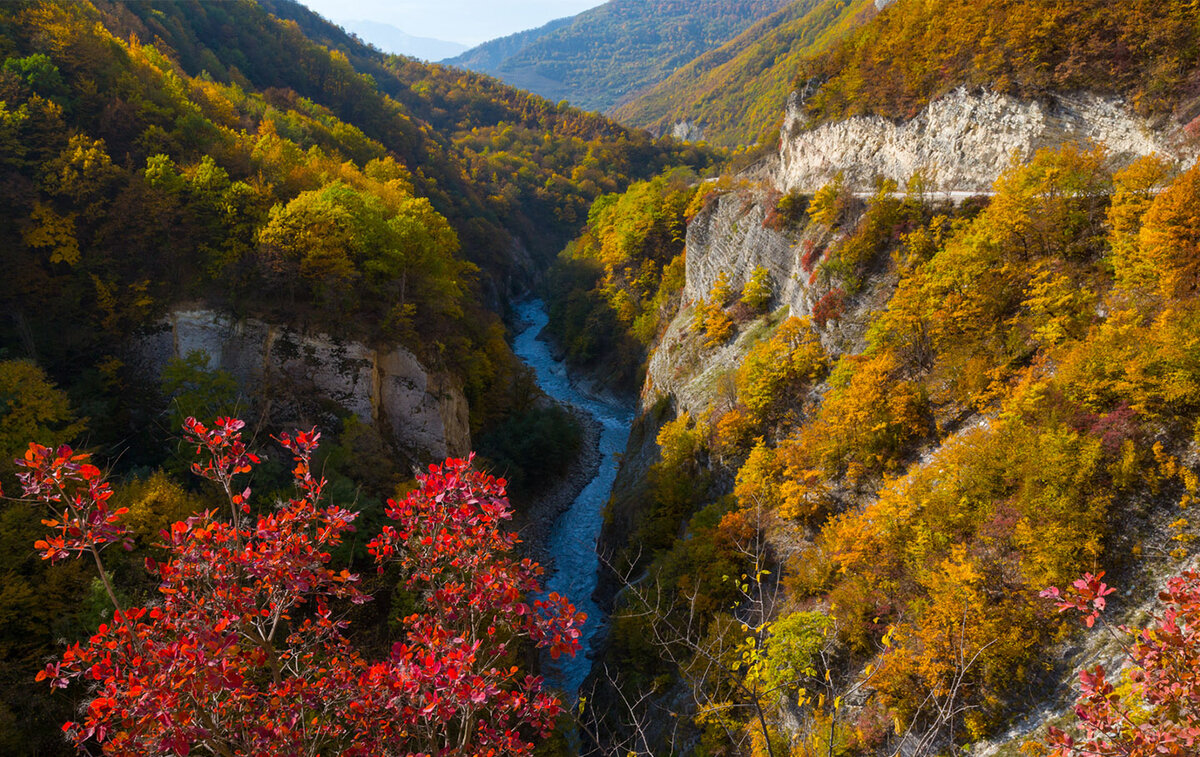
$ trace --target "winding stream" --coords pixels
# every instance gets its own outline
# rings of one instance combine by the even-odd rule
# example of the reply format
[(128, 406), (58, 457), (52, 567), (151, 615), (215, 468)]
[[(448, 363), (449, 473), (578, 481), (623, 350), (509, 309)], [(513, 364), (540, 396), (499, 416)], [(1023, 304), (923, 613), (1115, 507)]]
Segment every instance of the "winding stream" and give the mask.
[(529, 325), (514, 339), (514, 352), (535, 370), (538, 385), (552, 398), (584, 410), (601, 424), (600, 451), (602, 456), (596, 476), (583, 490), (568, 510), (559, 517), (552, 532), (548, 549), (557, 568), (546, 582), (546, 590), (564, 595), (589, 617), (582, 631), (581, 650), (574, 658), (563, 657), (544, 666), (547, 683), (574, 697), (590, 670), (591, 662), (586, 653), (606, 621), (591, 597), (597, 585), (599, 566), (596, 544), (602, 527), (604, 507), (610, 495), (618, 467), (617, 455), (624, 452), (633, 416), (631, 408), (581, 393), (571, 383), (565, 365), (552, 357), (548, 345), (536, 338), (549, 321), (543, 301), (532, 300), (517, 305), (516, 311), (521, 321)]

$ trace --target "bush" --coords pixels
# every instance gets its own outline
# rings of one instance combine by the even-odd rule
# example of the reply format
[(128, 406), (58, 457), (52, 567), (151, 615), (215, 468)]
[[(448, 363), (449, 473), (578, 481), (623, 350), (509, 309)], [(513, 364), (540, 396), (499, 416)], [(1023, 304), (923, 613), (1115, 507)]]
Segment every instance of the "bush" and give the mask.
[(200, 455), (194, 471), (216, 484), (228, 509), (228, 520), (207, 509), (163, 531), (165, 560), (146, 562), (162, 593), (152, 607), (124, 609), (100, 560), (104, 547), (128, 541), (124, 508), (111, 506), (111, 488), (86, 454), (32, 444), (21, 463), (24, 496), (42, 502), (57, 519), (44, 521), (51, 533), (33, 545), (43, 559), (55, 562), (74, 557), (94, 559), (114, 613), (89, 640), (70, 647), (36, 677), (59, 689), (78, 679), (89, 682), (91, 699), (78, 720), (62, 729), (81, 751), (129, 755), (159, 755), (164, 753), (394, 755), (418, 753), (532, 753), (528, 736), (548, 733), (561, 710), (558, 699), (540, 691), (542, 682), (507, 664), (510, 643), (524, 639), (556, 656), (577, 651), (581, 616), (558, 594), (526, 603), (523, 596), (540, 592), (540, 566), (508, 555), (517, 539), (499, 528), (511, 516), (502, 485), (460, 459), (433, 466), (404, 500), (387, 503), (392, 520), (368, 545), (381, 571), (393, 565), (419, 608), (401, 621), (402, 635), (382, 660), (364, 659), (349, 633), (345, 607), (369, 601), (351, 571), (333, 569), (329, 552), (351, 528), (355, 514), (323, 501), (324, 479), (315, 477), (310, 464), (320, 436), (316, 431), (278, 437), (294, 460), (295, 496), (272, 507), (254, 507), (243, 479), (261, 459), (241, 441), (241, 421), (222, 417), (210, 428), (188, 418), (188, 442)]
[(755, 312), (764, 312), (772, 299), (773, 295), (771, 278), (768, 270), (761, 265), (756, 267), (743, 287), (740, 301)]
[(806, 220), (810, 202), (810, 197), (794, 190), (780, 197), (769, 207), (763, 222), (764, 227), (778, 232), (782, 232), (799, 227)]

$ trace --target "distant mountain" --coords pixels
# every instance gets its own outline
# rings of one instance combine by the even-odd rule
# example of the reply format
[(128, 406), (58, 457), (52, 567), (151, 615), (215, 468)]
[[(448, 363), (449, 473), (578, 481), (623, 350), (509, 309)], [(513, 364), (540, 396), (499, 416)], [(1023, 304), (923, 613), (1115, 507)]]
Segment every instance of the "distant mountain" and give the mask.
[(804, 60), (828, 50), (851, 31), (874, 16), (880, 3), (875, 0), (797, 0), (757, 23), (726, 44), (698, 57), (652, 88), (617, 108), (612, 115), (625, 123), (659, 132), (677, 131), (683, 136), (729, 146), (752, 143), (767, 131), (773, 132), (781, 119), (786, 100)]
[(441, 62), (479, 72), (490, 73), (498, 70), (506, 60), (516, 55), (522, 50), (557, 30), (575, 23), (575, 17), (566, 17), (551, 21), (538, 28), (519, 32), (484, 43), (446, 60)]
[(460, 43), (432, 38), (409, 35), (395, 26), (385, 23), (367, 20), (339, 20), (339, 24), (348, 31), (356, 35), (362, 40), (388, 53), (405, 55), (428, 61), (434, 61), (457, 55), (467, 50), (468, 46)]
[(527, 32), (490, 42), (444, 62), (489, 74), (555, 101), (565, 99), (583, 109), (607, 111), (671, 75), (677, 68), (732, 39), (759, 20), (787, 5), (788, 0), (612, 0), (604, 5)]

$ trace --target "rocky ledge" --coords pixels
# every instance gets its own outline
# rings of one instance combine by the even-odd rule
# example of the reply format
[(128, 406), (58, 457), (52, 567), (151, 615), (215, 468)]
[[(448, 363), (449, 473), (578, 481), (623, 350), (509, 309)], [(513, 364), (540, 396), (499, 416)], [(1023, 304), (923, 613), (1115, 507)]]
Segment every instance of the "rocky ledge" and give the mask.
[(465, 456), (471, 448), (468, 407), (464, 393), (452, 377), (426, 369), (413, 354), (398, 346), (380, 350), (354, 341), (338, 339), (323, 333), (311, 333), (201, 307), (175, 309), (163, 320), (162, 328), (140, 340), (132, 351), (148, 373), (158, 376), (169, 360), (203, 351), (211, 369), (227, 370), (234, 377), (243, 396), (259, 406), (268, 407), (279, 422), (310, 422), (312, 415), (301, 406), (328, 401), (364, 420), (382, 425), (401, 449), (417, 460), (437, 461), (448, 456)]
[(957, 193), (985, 193), (1014, 157), (1025, 161), (1038, 150), (1071, 143), (1104, 145), (1115, 163), (1122, 164), (1153, 153), (1171, 157), (1186, 165), (1196, 160), (1197, 151), (1177, 126), (1153, 124), (1132, 111), (1123, 100), (1090, 94), (1054, 95), (1033, 102), (989, 91), (974, 92), (959, 89), (934, 101), (913, 119), (898, 124), (880, 117), (856, 117), (807, 129), (799, 95), (792, 95), (784, 122), (776, 184), (781, 191), (813, 192), (842, 172), (846, 184), (855, 191), (870, 192), (878, 175), (903, 183), (919, 170), (936, 189)]

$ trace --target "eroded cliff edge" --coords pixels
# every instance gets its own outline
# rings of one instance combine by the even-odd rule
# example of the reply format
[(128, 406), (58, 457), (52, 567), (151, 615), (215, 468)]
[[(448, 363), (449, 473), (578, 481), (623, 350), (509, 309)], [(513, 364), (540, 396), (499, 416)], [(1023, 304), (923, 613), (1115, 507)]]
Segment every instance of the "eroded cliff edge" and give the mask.
[(1040, 149), (1071, 143), (1103, 145), (1115, 162), (1126, 163), (1140, 156), (1157, 153), (1190, 165), (1199, 153), (1180, 126), (1162, 119), (1153, 121), (1135, 114), (1123, 100), (1088, 93), (1060, 94), (1032, 101), (988, 91), (971, 92), (962, 88), (934, 101), (912, 119), (899, 124), (880, 117), (856, 117), (807, 129), (800, 94), (793, 93), (787, 106), (775, 183), (781, 191), (814, 191), (841, 173), (848, 186), (857, 191), (871, 191), (877, 176), (903, 182), (920, 170), (932, 187), (948, 192), (985, 193), (1015, 155), (1022, 162)]
[[(471, 449), (468, 403), (460, 385), (450, 376), (428, 369), (411, 352), (397, 346), (382, 349), (316, 332), (308, 332), (251, 318), (236, 318), (226, 312), (200, 307), (173, 309), (161, 323), (161, 329), (144, 337), (133, 349), (147, 371), (157, 376), (169, 360), (202, 351), (209, 357), (209, 368), (229, 371), (244, 396), (257, 402), (273, 402), (272, 416), (281, 420), (302, 421), (307, 413), (300, 403), (327, 401), (369, 423), (377, 423), (389, 432), (394, 443), (414, 460), (439, 460), (448, 456), (465, 456)], [(296, 407), (280, 407), (278, 398), (295, 397)]]

